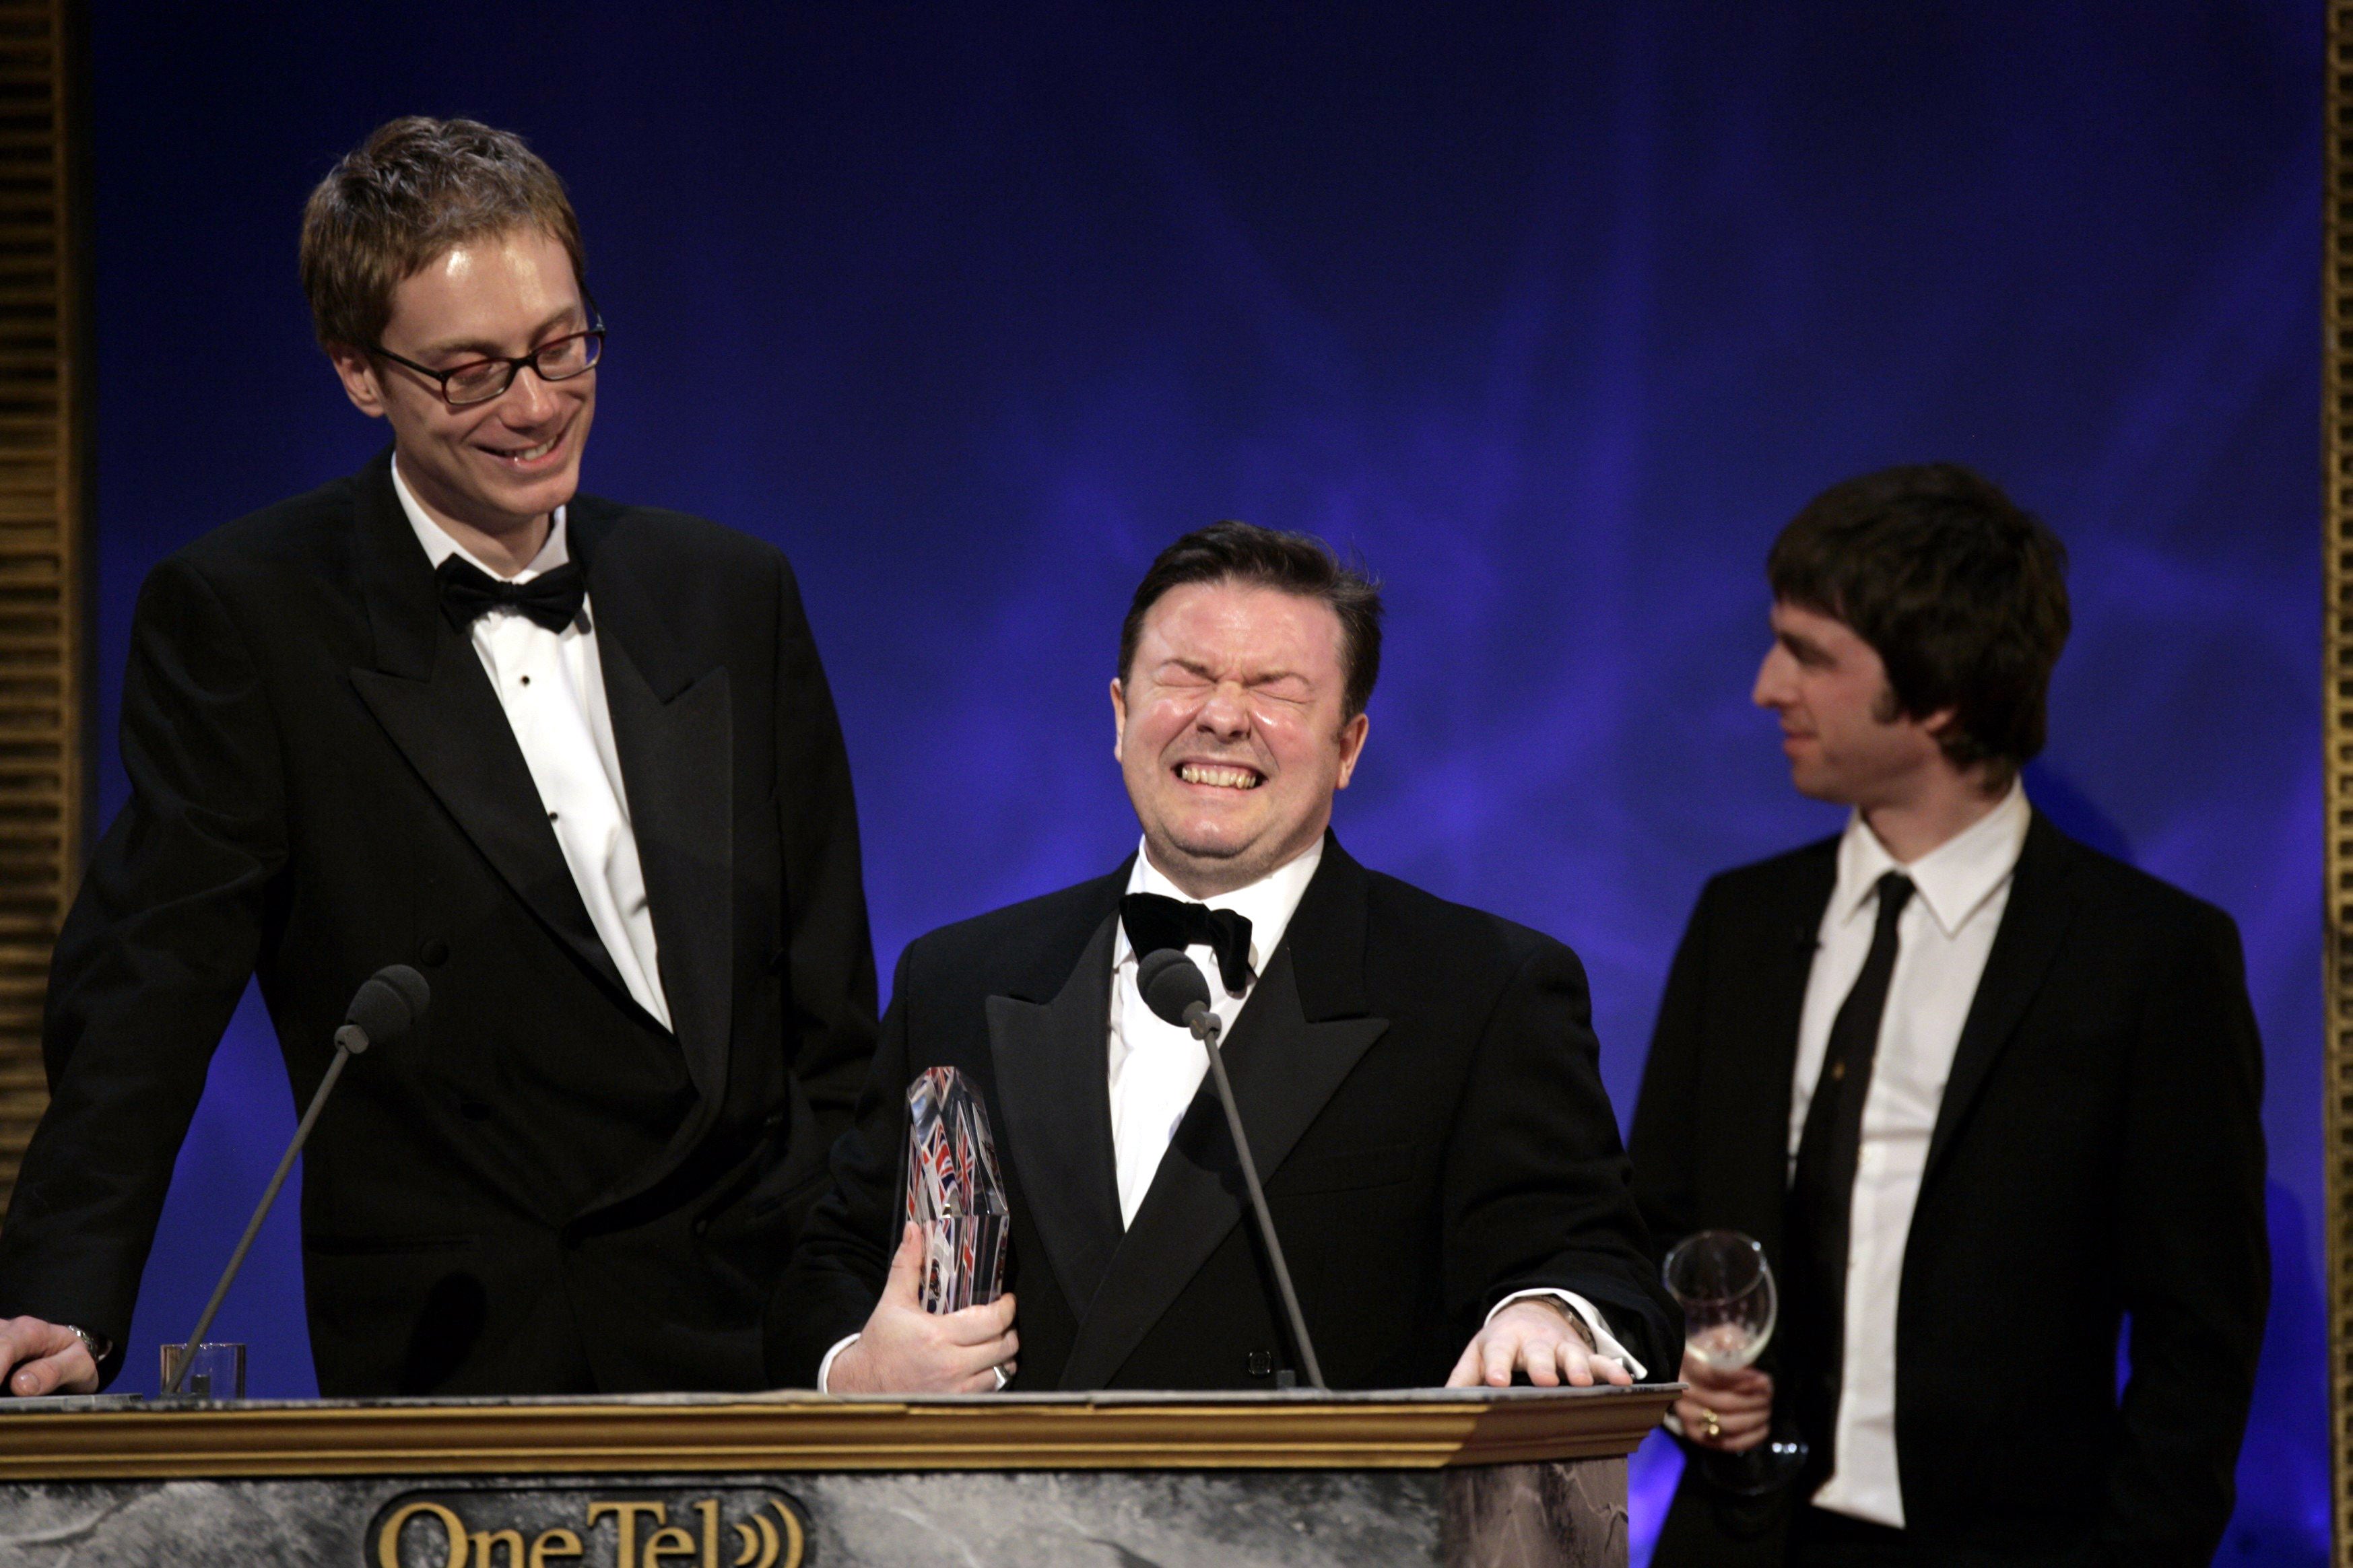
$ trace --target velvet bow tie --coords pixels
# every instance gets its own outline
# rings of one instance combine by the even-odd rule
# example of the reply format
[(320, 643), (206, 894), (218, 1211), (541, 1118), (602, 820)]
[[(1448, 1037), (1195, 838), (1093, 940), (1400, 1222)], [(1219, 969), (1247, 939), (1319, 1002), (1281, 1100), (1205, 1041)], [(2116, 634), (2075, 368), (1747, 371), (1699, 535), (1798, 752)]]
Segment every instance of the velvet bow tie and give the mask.
[(495, 608), (511, 607), (551, 631), (560, 631), (577, 617), (585, 599), (585, 576), (577, 563), (566, 563), (522, 584), (496, 579), (453, 553), (435, 571), (441, 611), (461, 634), (467, 632), (475, 619)]
[(1125, 894), (1121, 902), (1121, 918), (1134, 951), (1139, 957), (1165, 948), (1181, 949), (1206, 944), (1216, 952), (1221, 981), (1228, 994), (1239, 995), (1248, 989), (1256, 978), (1250, 962), (1250, 921), (1236, 912), (1148, 893)]

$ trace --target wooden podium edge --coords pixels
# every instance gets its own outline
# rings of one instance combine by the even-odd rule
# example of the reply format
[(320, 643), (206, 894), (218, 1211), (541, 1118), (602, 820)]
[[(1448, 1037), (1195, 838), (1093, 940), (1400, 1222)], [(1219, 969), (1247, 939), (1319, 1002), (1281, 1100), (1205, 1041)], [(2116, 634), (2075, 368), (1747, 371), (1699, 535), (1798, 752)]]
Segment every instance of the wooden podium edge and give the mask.
[(1402, 1402), (1295, 1400), (1057, 1402), (778, 1399), (681, 1403), (405, 1404), (20, 1414), (0, 1416), (0, 1481), (195, 1478), (978, 1470), (1434, 1468), (1625, 1456), (1657, 1423), (1675, 1392), (1672, 1386), (1588, 1394)]

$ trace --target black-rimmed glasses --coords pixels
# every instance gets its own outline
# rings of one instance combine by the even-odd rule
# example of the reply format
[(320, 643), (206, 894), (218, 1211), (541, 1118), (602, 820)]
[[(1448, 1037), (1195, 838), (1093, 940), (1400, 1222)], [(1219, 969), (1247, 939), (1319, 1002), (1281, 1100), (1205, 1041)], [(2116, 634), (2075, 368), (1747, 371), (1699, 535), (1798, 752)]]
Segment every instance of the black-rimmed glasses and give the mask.
[(494, 400), (509, 390), (523, 369), (529, 367), (544, 382), (554, 383), (576, 377), (597, 366), (607, 331), (599, 317), (590, 329), (550, 341), (522, 357), (492, 356), (469, 361), (446, 369), (435, 369), (389, 351), (378, 343), (370, 352), (435, 381), (446, 404), (454, 409)]

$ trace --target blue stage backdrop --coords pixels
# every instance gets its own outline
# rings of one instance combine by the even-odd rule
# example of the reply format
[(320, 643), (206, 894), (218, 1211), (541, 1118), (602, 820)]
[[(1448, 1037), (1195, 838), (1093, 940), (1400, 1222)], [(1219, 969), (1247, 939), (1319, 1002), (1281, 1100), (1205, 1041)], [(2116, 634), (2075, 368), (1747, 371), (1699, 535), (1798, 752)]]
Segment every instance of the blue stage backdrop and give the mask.
[[(1124, 6), (143, 5), (93, 0), (104, 809), (123, 798), (111, 735), (130, 606), (143, 573), (199, 531), (359, 466), (383, 436), (345, 405), (311, 342), (293, 266), (299, 205), (338, 153), (397, 112), (466, 113), (523, 131), (573, 184), (612, 338), (586, 480), (598, 492), (699, 511), (782, 544), (799, 567), (854, 754), (880, 961), (931, 926), (1103, 871), (1132, 847), (1104, 697), (1124, 601), (1148, 559), (1179, 531), (1222, 516), (1318, 531), (1371, 562), (1394, 616), (1368, 752), (1337, 828), (1368, 863), (1566, 938), (1589, 964), (1609, 1086), (1629, 1110), (1670, 950), (1704, 876), (1837, 828), (1837, 814), (1792, 796), (1772, 725), (1746, 700), (1765, 637), (1761, 558), (1778, 525), (1830, 480), (1902, 459), (1976, 464), (2050, 521), (2073, 549), (2076, 622), (2032, 795), (2073, 830), (2224, 906), (2240, 922), (2267, 1045), (2277, 1300), (2227, 1563), (2319, 1563), (2327, 1510), (2320, 1234), (2317, 311), (2321, 27), (2317, 0), (2115, 5)], [(127, 1387), (153, 1386), (155, 1342), (184, 1334), (294, 1117), (264, 1018), (249, 1004), (219, 1054), (145, 1281)], [(263, 1394), (311, 1391), (292, 1204), (282, 1205), (223, 1317)], [(1638, 1464), (1638, 1527), (1651, 1531), (1674, 1461), (1654, 1447)]]

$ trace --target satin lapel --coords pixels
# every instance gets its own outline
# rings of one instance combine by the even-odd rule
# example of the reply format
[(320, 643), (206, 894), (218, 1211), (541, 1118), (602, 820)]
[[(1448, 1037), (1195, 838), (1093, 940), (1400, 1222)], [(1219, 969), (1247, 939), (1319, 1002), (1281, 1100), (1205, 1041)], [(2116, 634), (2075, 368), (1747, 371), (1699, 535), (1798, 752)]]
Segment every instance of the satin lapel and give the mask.
[(1057, 995), (1043, 1005), (1004, 994), (987, 997), (986, 1005), (998, 1106), (1004, 1120), (1002, 1148), (1047, 1255), (1046, 1259), (1075, 1316), (1083, 1319), (1121, 1237), (1121, 1221), (1106, 1081), (1111, 970), (1116, 915), (1103, 919)]
[(1955, 1053), (1923, 1171), (1923, 1186), (1934, 1177), (2003, 1050), (2012, 1040), (2027, 1009), (2047, 978), (2073, 914), (2074, 902), (2066, 887), (2070, 845), (2038, 810), (2033, 815), (2003, 915)]
[[(1364, 1054), (1389, 1026), (1387, 1018), (1365, 1016), (1310, 1020), (1301, 995), (1312, 989), (1323, 1012), (1328, 998), (1361, 1007), (1366, 885), (1364, 871), (1327, 838), (1325, 857), (1284, 939), (1224, 1045), (1229, 1073), (1262, 1182), (1270, 1180)], [(1215, 1086), (1206, 1077), (1083, 1318), (1060, 1380), (1064, 1390), (1093, 1389), (1105, 1385), (1244, 1215), (1249, 1203)], [(1319, 984), (1303, 986), (1303, 963)]]
[(1835, 839), (1796, 862), (1790, 880), (1753, 936), (1759, 945), (1753, 971), (1761, 977), (1753, 999), (1753, 1045), (1737, 1058), (1754, 1077), (1730, 1079), (1740, 1103), (1736, 1112), (1716, 1122), (1740, 1141), (1725, 1152), (1734, 1170), (1729, 1191), (1778, 1194), (1749, 1215), (1769, 1256), (1779, 1256), (1781, 1204), (1778, 1196), (1788, 1182), (1788, 1131), (1799, 1039), (1806, 995), (1821, 926), (1836, 881)]
[(355, 668), (349, 673), (355, 690), (430, 790), (528, 909), (587, 966), (624, 995), (627, 990), (590, 920), (511, 727), (473, 648), (439, 614), (430, 566), (392, 490), (387, 454), (365, 470), (357, 510), (355, 555), (375, 647), (376, 668)]
[(724, 667), (712, 668), (668, 701), (659, 699), (637, 665), (616, 616), (602, 616), (596, 632), (607, 700), (657, 943), (659, 970), (673, 1027), (704, 1113), (687, 1119), (692, 1131), (723, 1101), (728, 1071), (733, 996), (733, 719), (729, 675)]

